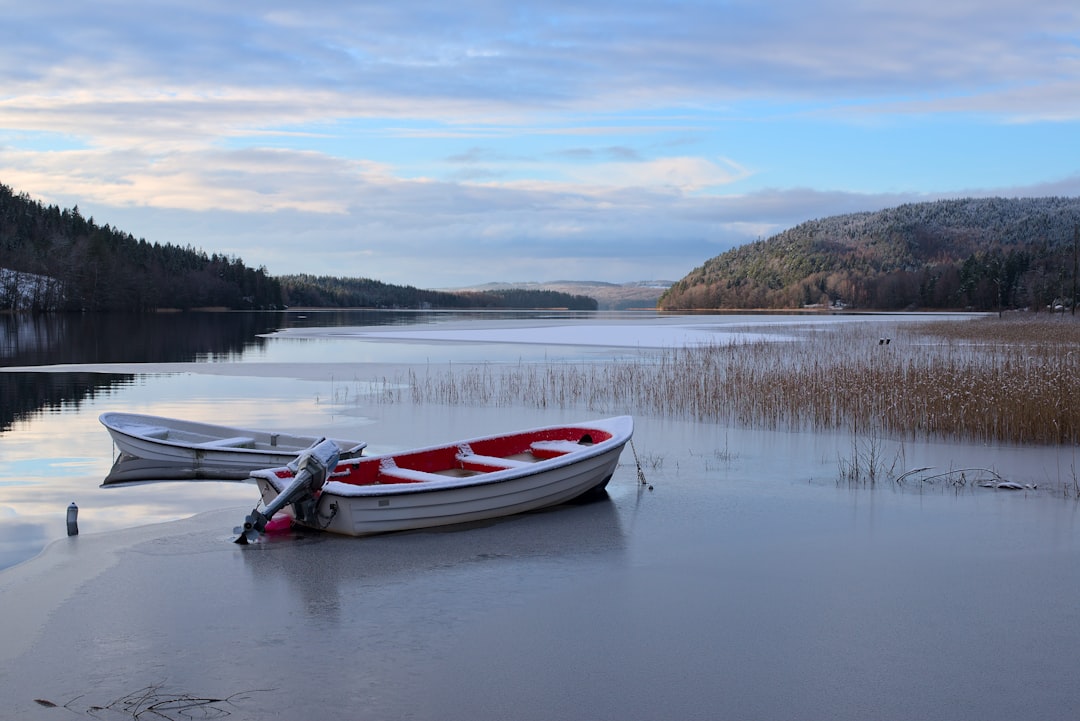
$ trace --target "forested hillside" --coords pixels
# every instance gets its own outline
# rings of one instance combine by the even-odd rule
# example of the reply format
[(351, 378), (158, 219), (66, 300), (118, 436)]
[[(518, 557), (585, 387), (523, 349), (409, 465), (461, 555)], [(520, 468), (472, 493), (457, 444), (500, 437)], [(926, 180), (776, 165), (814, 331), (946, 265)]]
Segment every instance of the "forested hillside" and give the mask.
[(70, 210), (43, 204), (0, 183), (0, 268), (14, 271), (0, 275), (0, 309), (99, 311), (142, 311), (158, 308), (224, 307), (229, 308), (275, 308), (282, 302), (280, 284), (262, 269), (247, 268), (241, 260), (172, 245), (152, 243), (82, 216), (77, 206)]
[(366, 278), (344, 278), (304, 275), (294, 275), (281, 277), (285, 302), (291, 307), (449, 308), (511, 308), (520, 309), (543, 308), (547, 309), (562, 308), (574, 310), (597, 310), (598, 304), (593, 298), (547, 290), (533, 290), (509, 288), (489, 291), (467, 291), (445, 292), (419, 289), (411, 286), (397, 286)]
[(806, 222), (770, 238), (736, 248), (708, 261), (671, 287), (658, 304), (665, 309), (724, 308), (792, 308), (835, 305), (865, 309), (975, 309), (1071, 307), (1077, 295), (1078, 251), (1080, 244), (1080, 198), (966, 199), (910, 204), (876, 212), (842, 215)]

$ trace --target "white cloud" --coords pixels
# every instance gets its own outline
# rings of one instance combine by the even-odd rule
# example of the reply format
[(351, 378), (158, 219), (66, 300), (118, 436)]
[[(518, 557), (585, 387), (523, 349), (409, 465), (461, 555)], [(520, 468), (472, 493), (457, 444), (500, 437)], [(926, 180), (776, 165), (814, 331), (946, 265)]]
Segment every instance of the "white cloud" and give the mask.
[(734, 161), (722, 158), (715, 159), (696, 157), (665, 157), (643, 162), (606, 162), (573, 169), (567, 172), (574, 180), (588, 185), (614, 187), (667, 187), (689, 192), (726, 185), (748, 177), (751, 173)]

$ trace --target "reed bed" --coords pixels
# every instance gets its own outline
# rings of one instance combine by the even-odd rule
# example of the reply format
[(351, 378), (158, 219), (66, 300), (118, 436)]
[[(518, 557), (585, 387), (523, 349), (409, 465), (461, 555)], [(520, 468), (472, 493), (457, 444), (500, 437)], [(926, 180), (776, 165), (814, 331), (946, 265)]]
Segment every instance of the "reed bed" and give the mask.
[[(802, 335), (796, 340), (761, 340), (671, 349), (607, 363), (487, 365), (410, 372), (405, 384), (413, 402), (507, 406), (521, 404), (539, 407), (585, 407), (593, 410), (730, 422), (751, 428), (825, 430), (849, 430), (856, 434), (883, 433), (891, 436), (1032, 444), (1080, 444), (1080, 323), (1070, 317), (1021, 318), (896, 324), (844, 323), (794, 331)], [(388, 392), (385, 400), (400, 400), (400, 396)]]

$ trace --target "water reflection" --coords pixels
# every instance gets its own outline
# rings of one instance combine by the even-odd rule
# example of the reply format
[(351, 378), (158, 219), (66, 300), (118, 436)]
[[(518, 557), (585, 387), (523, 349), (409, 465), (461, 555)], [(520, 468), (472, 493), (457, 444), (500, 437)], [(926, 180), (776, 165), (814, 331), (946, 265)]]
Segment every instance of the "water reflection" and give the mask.
[(369, 594), (390, 584), (438, 572), (475, 575), (508, 563), (519, 573), (523, 563), (547, 563), (623, 552), (626, 543), (615, 503), (606, 493), (548, 509), (494, 520), (359, 538), (350, 538), (300, 529), (280, 537), (264, 536), (258, 543), (242, 548), (242, 556), (257, 585), (267, 588), (283, 578), (308, 616), (330, 623), (356, 599), (372, 600)]
[(313, 309), (277, 313), (278, 329), (335, 327), (423, 325), (465, 320), (528, 320), (559, 319), (633, 318), (654, 317), (656, 313), (636, 311), (551, 311), (521, 310), (384, 310), (362, 309)]
[(280, 315), (275, 313), (177, 313), (173, 314), (93, 314), (75, 315), (53, 314), (46, 316), (0, 315), (0, 367), (64, 364), (91, 364), (133, 362), (184, 362), (197, 360), (210, 355), (235, 354), (266, 343), (259, 335), (279, 328)]
[[(71, 364), (187, 362), (240, 355), (246, 350), (263, 346), (267, 341), (259, 335), (277, 327), (278, 319), (275, 314), (243, 313), (183, 313), (179, 314), (89, 314), (81, 315), (53, 314), (46, 316), (0, 315), (0, 367), (24, 367)], [(75, 406), (106, 391), (134, 381), (131, 374), (13, 372), (0, 374), (0, 432), (8, 430), (14, 422), (27, 419), (42, 409)]]
[(17, 421), (28, 419), (43, 409), (69, 407), (79, 408), (84, 401), (97, 397), (105, 390), (131, 383), (135, 376), (128, 374), (103, 374), (76, 372), (48, 373), (12, 372), (0, 374), (0, 433), (9, 429)]
[(250, 475), (248, 471), (195, 467), (190, 463), (169, 463), (164, 461), (143, 459), (120, 454), (114, 462), (108, 474), (102, 482), (101, 486), (128, 486), (143, 483), (150, 483), (195, 480), (239, 481), (247, 479)]

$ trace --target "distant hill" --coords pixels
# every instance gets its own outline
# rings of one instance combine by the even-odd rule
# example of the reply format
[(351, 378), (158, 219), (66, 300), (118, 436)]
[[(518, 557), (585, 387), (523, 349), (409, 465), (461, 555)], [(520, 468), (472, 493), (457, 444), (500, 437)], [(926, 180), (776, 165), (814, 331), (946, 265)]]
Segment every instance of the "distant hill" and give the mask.
[(491, 283), (465, 288), (453, 289), (453, 292), (470, 291), (490, 291), (497, 292), (509, 289), (540, 290), (587, 296), (596, 300), (600, 310), (623, 310), (628, 309), (655, 308), (660, 297), (673, 283), (672, 281), (658, 280), (654, 281), (639, 281), (620, 284), (595, 281), (559, 281), (508, 283)]
[(835, 216), (806, 222), (765, 240), (756, 241), (714, 257), (676, 283), (658, 301), (663, 309), (844, 307), (885, 310), (912, 309), (991, 309), (1025, 307), (1038, 309), (1061, 304), (1068, 308), (1077, 296), (1078, 252), (1080, 245), (1080, 198), (998, 198), (950, 200), (905, 205), (880, 211)]
[(434, 308), (443, 309), (551, 309), (596, 310), (599, 304), (591, 297), (543, 288), (530, 288), (526, 289), (510, 287), (451, 291), (425, 290), (410, 286), (394, 285), (371, 279), (304, 275), (291, 275), (280, 277), (286, 304), (292, 307)]

